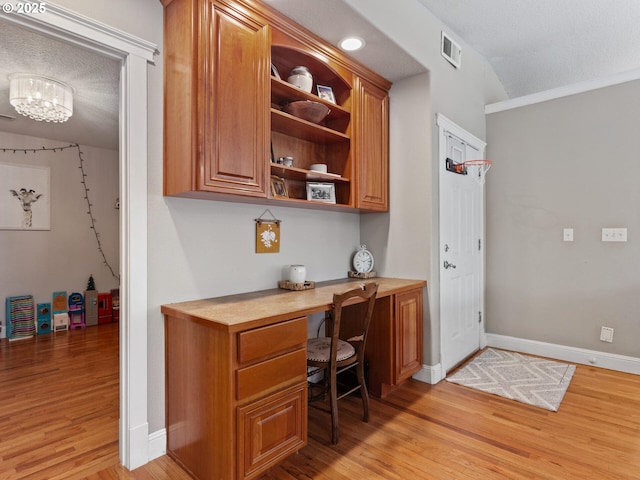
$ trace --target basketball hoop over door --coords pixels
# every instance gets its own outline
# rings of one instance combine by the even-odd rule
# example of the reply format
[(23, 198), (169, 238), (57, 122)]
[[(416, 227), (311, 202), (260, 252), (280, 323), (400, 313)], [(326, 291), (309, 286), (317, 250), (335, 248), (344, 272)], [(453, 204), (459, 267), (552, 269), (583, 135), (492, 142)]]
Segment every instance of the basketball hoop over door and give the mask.
[(476, 160), (471, 160), (463, 162), (462, 164), (465, 170), (471, 173), (476, 181), (482, 186), (485, 182), (485, 178), (486, 174), (491, 167), (493, 161), (484, 159), (480, 159)]

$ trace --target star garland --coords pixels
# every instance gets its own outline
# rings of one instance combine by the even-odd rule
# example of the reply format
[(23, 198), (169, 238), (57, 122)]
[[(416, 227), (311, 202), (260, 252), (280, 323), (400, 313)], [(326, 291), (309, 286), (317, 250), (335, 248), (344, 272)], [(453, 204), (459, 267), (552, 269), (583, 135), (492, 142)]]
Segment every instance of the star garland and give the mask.
[(90, 219), (90, 227), (93, 231), (96, 241), (98, 250), (103, 260), (104, 265), (109, 269), (113, 277), (120, 281), (119, 275), (117, 275), (107, 259), (103, 249), (99, 233), (96, 228), (96, 220), (93, 214), (92, 207), (93, 205), (90, 200), (89, 195), (90, 190), (87, 186), (86, 181), (87, 174), (85, 173), (84, 166), (83, 152), (80, 150), (80, 146), (78, 143), (62, 147), (51, 147), (47, 148), (43, 146), (41, 149), (26, 149), (4, 148), (0, 148), (3, 153), (24, 153), (25, 155), (29, 152), (36, 153), (47, 151), (54, 151), (52, 152), (62, 151), (68, 149), (76, 149), (78, 153), (79, 163), (79, 168), (82, 176), (81, 181), (84, 191), (84, 198), (87, 204), (87, 213)]

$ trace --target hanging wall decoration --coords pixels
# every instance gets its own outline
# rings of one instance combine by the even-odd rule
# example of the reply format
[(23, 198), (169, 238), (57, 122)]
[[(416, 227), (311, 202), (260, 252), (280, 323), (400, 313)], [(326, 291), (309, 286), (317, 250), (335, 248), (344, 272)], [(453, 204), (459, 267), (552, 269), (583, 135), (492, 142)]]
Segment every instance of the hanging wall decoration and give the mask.
[(0, 229), (27, 230), (50, 230), (50, 167), (9, 164), (0, 164)]
[[(281, 220), (279, 220), (267, 209), (259, 218), (255, 219), (256, 225), (256, 253), (279, 253), (280, 245), (280, 226)], [(272, 217), (270, 218), (264, 218), (267, 213)]]
[[(50, 230), (50, 168), (46, 167), (6, 164), (0, 164), (0, 229), (39, 230)], [(109, 270), (112, 276), (119, 281), (120, 277), (116, 273), (106, 257), (99, 234), (96, 228), (96, 221), (89, 196), (89, 189), (86, 183), (83, 154), (78, 143), (62, 147), (43, 147), (39, 149), (21, 149), (0, 147), (1, 153), (26, 154), (31, 153), (35, 154), (47, 151), (55, 152), (70, 149), (77, 149), (84, 201), (87, 206), (87, 214), (90, 220), (90, 227), (93, 231), (97, 245), (98, 251), (102, 258), (104, 264)], [(42, 205), (43, 213), (39, 212)]]

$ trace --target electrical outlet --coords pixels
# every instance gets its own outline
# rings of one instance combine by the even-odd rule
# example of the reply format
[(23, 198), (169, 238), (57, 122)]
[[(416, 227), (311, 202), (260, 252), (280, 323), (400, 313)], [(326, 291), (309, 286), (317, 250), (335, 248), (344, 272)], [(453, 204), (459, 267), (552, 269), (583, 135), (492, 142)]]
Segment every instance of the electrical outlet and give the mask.
[(601, 329), (600, 340), (604, 342), (612, 343), (613, 341), (614, 329), (610, 327), (602, 326)]

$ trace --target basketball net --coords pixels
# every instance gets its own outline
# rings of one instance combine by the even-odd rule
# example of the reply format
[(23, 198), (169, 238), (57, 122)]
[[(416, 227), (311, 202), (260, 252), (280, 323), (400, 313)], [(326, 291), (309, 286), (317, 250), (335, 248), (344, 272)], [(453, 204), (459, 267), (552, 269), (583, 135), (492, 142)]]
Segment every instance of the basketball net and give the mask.
[(492, 160), (470, 160), (462, 163), (469, 173), (479, 185), (484, 185), (485, 181), (485, 177), (487, 172), (490, 168), (492, 164)]

